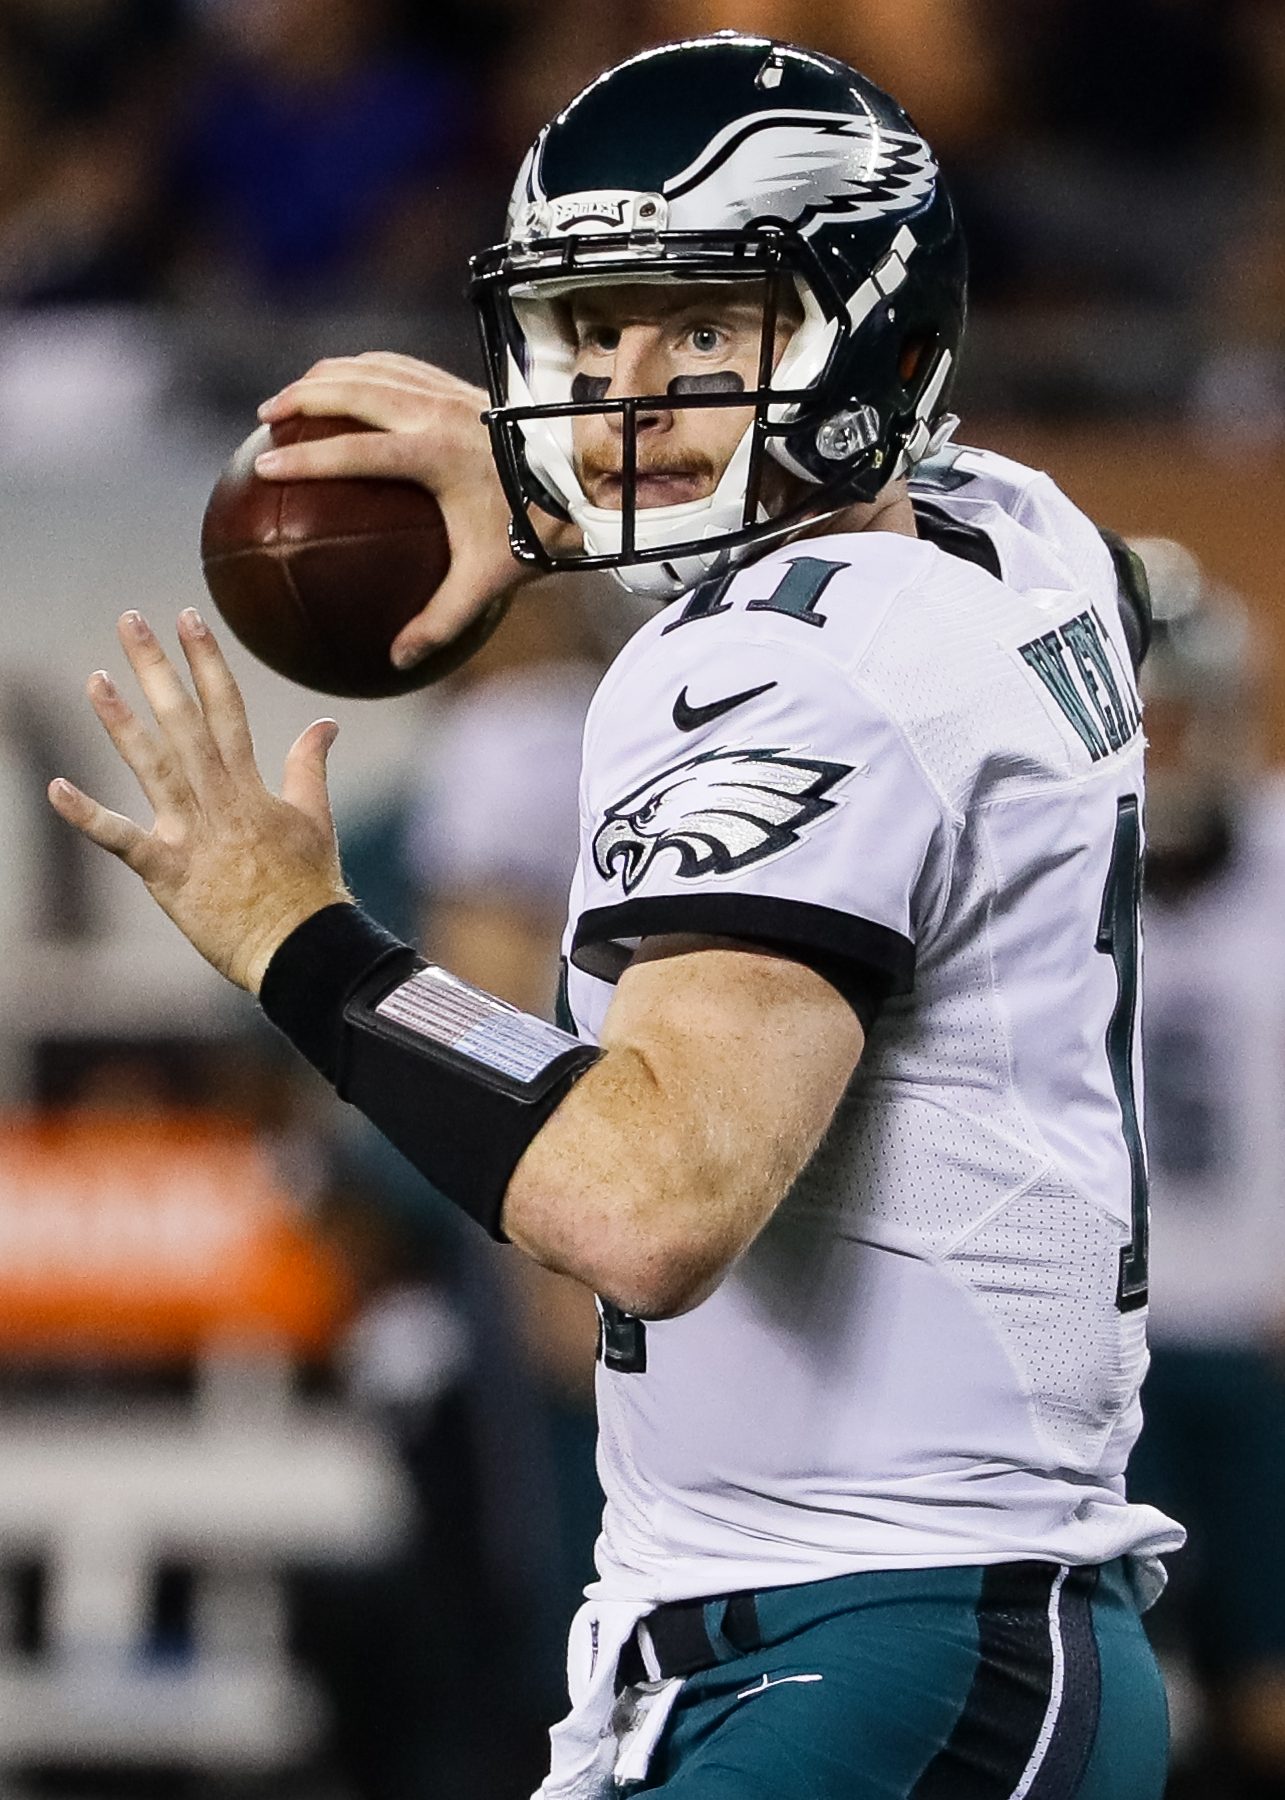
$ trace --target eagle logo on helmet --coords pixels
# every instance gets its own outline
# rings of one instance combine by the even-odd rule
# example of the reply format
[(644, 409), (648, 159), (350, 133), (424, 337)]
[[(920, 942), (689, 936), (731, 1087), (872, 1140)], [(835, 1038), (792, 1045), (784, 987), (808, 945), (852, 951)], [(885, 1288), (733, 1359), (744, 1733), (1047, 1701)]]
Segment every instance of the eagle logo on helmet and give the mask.
[(663, 192), (670, 205), (671, 224), (683, 228), (681, 201), (688, 195), (699, 197), (703, 222), (712, 206), (757, 218), (780, 218), (806, 235), (834, 216), (846, 223), (863, 223), (916, 207), (931, 195), (938, 169), (927, 143), (915, 133), (890, 129), (863, 115), (779, 109), (734, 122), (715, 135), (694, 162), (664, 183)]
[(684, 880), (724, 874), (773, 856), (795, 844), (803, 832), (840, 803), (826, 797), (854, 766), (800, 756), (780, 748), (710, 750), (671, 766), (608, 808), (592, 843), (595, 866), (605, 880), (619, 872), (625, 894), (632, 894), (661, 853), (672, 852), (677, 859), (676, 875)]
[[(664, 182), (660, 192), (668, 226), (677, 230), (706, 228), (719, 215), (746, 225), (768, 220), (789, 223), (805, 237), (833, 217), (847, 224), (868, 222), (916, 207), (930, 196), (939, 171), (928, 144), (915, 133), (890, 129), (863, 115), (780, 109), (733, 121), (715, 134), (691, 163)], [(544, 230), (558, 229), (549, 207), (568, 207), (595, 196), (575, 194), (552, 200), (543, 192), (538, 142), (524, 165), (510, 211), (509, 230), (518, 236), (528, 215), (544, 220)]]

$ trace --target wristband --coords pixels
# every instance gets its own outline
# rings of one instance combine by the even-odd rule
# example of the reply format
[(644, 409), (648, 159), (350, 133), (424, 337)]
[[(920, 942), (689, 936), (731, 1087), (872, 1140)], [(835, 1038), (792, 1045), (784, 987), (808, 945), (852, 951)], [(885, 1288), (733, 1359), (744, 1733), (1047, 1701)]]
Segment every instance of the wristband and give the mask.
[(601, 1054), (596, 1048), (423, 960), (351, 905), (328, 907), (302, 924), (276, 952), (265, 975), (260, 997), (266, 1015), (438, 1190), (500, 1239), (500, 1210), (511, 1174), (531, 1141), (579, 1076)]

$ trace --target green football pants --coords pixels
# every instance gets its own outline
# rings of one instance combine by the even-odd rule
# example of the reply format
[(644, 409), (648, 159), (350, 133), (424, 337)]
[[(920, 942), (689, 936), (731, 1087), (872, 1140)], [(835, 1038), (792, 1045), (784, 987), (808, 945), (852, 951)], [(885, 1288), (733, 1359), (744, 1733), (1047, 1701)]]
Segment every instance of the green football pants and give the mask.
[(643, 1782), (623, 1791), (683, 1800), (1160, 1800), (1165, 1784), (1168, 1732), (1165, 1693), (1122, 1562), (1084, 1570), (1026, 1561), (992, 1566), (860, 1574), (663, 1611), (684, 1612), (680, 1637), (688, 1666), (703, 1659), (692, 1653), (692, 1631), (708, 1645), (705, 1666), (688, 1675)]

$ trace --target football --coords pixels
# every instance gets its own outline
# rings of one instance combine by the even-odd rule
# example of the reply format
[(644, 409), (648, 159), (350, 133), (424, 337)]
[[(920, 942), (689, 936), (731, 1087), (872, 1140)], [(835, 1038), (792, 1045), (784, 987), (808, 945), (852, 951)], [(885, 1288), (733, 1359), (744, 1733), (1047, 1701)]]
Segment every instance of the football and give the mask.
[(494, 630), (504, 612), (504, 601), (497, 602), (450, 644), (404, 672), (389, 661), (390, 646), (404, 625), (423, 609), (450, 567), (450, 549), (442, 511), (432, 494), (415, 482), (380, 478), (323, 478), (282, 482), (264, 480), (254, 472), (255, 457), (267, 448), (371, 428), (351, 418), (298, 417), (254, 431), (236, 450), (218, 479), (204, 513), (200, 554), (206, 583), (222, 620), (245, 648), (272, 670), (311, 690), (348, 698), (386, 698), (428, 685), (458, 668)]

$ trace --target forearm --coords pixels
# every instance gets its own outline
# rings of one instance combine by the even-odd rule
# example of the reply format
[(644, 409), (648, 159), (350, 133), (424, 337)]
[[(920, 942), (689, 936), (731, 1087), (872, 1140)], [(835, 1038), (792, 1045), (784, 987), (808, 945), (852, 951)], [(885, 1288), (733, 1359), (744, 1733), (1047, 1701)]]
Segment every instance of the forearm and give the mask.
[[(761, 1229), (820, 1140), (861, 1048), (861, 1027), (835, 990), (808, 968), (743, 949), (711, 948), (633, 966), (622, 978), (597, 1051), (433, 970), (417, 974), (421, 959), (351, 907), (335, 906), (307, 921), (283, 944), (269, 967), (260, 998), (270, 1019), (433, 1183), (495, 1235), (508, 1238), (545, 1266), (574, 1276), (626, 1310), (652, 1318), (686, 1310), (708, 1293)], [(433, 1024), (389, 1036), (387, 1008), (423, 998), (464, 1022), (444, 1039)], [(534, 1073), (522, 1088), (495, 1075), (521, 1066)]]
[(351, 905), (334, 905), (315, 913), (282, 943), (270, 962), (259, 996), (267, 1017), (349, 1102), (359, 1109), (426, 1178), (492, 1234), (501, 1237), (500, 1210), (510, 1175), (535, 1132), (597, 1051), (433, 967)]
[(784, 1189), (787, 1174), (759, 1161), (751, 1169), (739, 1139), (722, 1121), (740, 1110), (730, 1092), (701, 1119), (683, 1099), (696, 1083), (686, 1078), (681, 1045), (659, 1059), (634, 1043), (616, 1043), (572, 1085), (564, 1083), (555, 1104), (527, 1117), (471, 1115), (459, 1088), (443, 1090), (442, 1075), (395, 1046), (380, 1045), (385, 1060), (373, 1077), (356, 1081), (343, 1010), (354, 991), (395, 987), (413, 974), (421, 959), (354, 908), (337, 906), (317, 914), (286, 942), (272, 962), (261, 993), (266, 1013), (304, 1055), (437, 1185), (487, 1225), (491, 1201), (465, 1190), (470, 1160), (480, 1181), (497, 1168), (496, 1132), (511, 1128), (515, 1166), (493, 1228), (546, 1267), (571, 1274), (630, 1311), (652, 1315), (682, 1309), (704, 1293), (741, 1246), (748, 1217), (764, 1217)]

